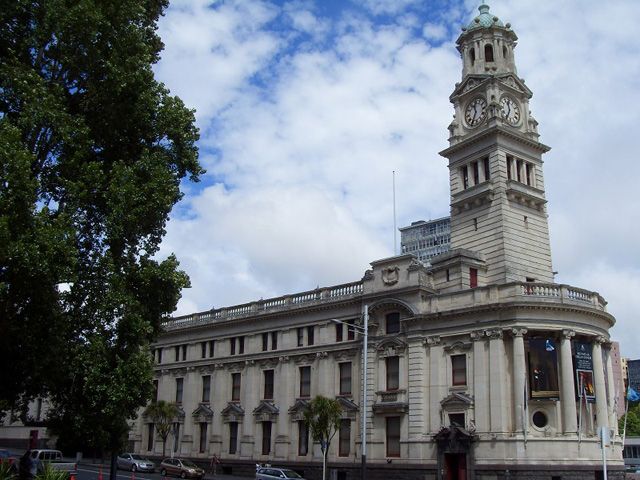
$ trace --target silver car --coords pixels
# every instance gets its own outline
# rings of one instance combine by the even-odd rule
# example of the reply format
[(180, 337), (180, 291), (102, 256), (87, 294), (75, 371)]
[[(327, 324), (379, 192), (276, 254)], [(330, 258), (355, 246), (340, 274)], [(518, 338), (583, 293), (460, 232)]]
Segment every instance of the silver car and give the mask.
[(117, 468), (120, 469), (129, 470), (133, 472), (138, 471), (147, 471), (154, 472), (156, 466), (154, 462), (137, 454), (129, 453), (123, 453), (117, 457)]
[(301, 480), (306, 480), (294, 471), (286, 468), (270, 467), (266, 467), (264, 468), (259, 468), (256, 473), (255, 480), (269, 480), (282, 479), (286, 480), (290, 479)]

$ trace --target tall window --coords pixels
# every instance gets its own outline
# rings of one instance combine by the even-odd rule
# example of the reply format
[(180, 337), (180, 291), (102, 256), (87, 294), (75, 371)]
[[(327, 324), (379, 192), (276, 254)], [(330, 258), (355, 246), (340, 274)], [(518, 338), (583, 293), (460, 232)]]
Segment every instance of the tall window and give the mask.
[(208, 424), (205, 422), (201, 422), (200, 425), (200, 434), (199, 451), (200, 453), (204, 453), (206, 452), (207, 442), (207, 436)]
[(176, 403), (181, 404), (183, 399), (183, 393), (184, 379), (182, 378), (176, 378), (176, 394), (175, 399)]
[(271, 333), (271, 338), (272, 342), (271, 349), (273, 350), (277, 350), (278, 346), (278, 333), (277, 331)]
[(307, 329), (307, 344), (310, 345), (314, 345), (315, 341), (314, 328), (313, 326), (309, 326)]
[[(354, 340), (355, 338), (355, 329), (352, 327), (347, 326), (347, 340)], [(353, 321), (349, 322), (346, 322), (350, 325), (354, 324), (353, 323)]]
[(400, 331), (400, 315), (397, 311), (393, 313), (386, 314), (386, 334), (399, 333)]
[(181, 346), (177, 345), (174, 347), (175, 351), (175, 360), (176, 362), (180, 360), (180, 347)]
[(351, 421), (347, 419), (343, 419), (340, 421), (339, 434), (339, 456), (343, 457), (347, 457), (350, 455), (351, 433)]
[(386, 369), (387, 391), (398, 390), (399, 386), (399, 357), (396, 356), (392, 357), (386, 357)]
[(492, 45), (488, 44), (486, 44), (484, 48), (485, 54), (485, 61), (488, 62), (494, 62), (494, 54)]
[(185, 344), (186, 345), (182, 345), (182, 359), (184, 362), (187, 358), (187, 345)]
[(400, 457), (400, 417), (386, 417), (386, 435), (387, 457)]
[(489, 158), (485, 157), (483, 160), (484, 174), (485, 181), (486, 181), (490, 180), (491, 176), (490, 175), (490, 169)]
[(272, 400), (274, 396), (274, 370), (264, 370), (264, 400)]
[(303, 420), (298, 423), (299, 436), (298, 447), (298, 455), (302, 456), (306, 456), (308, 452), (309, 440), (309, 434), (307, 425)]
[(236, 454), (237, 450), (238, 438), (238, 422), (229, 422), (229, 454)]
[(231, 338), (230, 339), (230, 355), (235, 355), (236, 353), (236, 339), (237, 338), (233, 337)]
[(350, 395), (352, 392), (352, 362), (339, 363), (340, 388), (340, 395)]
[(156, 349), (157, 353), (157, 363), (160, 364), (162, 363), (162, 348), (158, 348)]
[(230, 355), (235, 355), (236, 353), (241, 354), (245, 353), (244, 352), (244, 338), (245, 337), (242, 336), (238, 337), (234, 337), (230, 338)]
[(474, 268), (470, 268), (469, 272), (470, 274), (470, 288), (476, 288), (478, 285), (478, 270)]
[(263, 333), (262, 336), (262, 351), (267, 351), (268, 349), (268, 347), (269, 333)]
[(207, 354), (207, 342), (201, 342), (201, 358), (206, 358)]
[(460, 174), (461, 174), (463, 189), (465, 189), (469, 188), (469, 177), (468, 166), (464, 165), (466, 166), (461, 167)]
[(241, 373), (232, 373), (232, 401), (239, 401), (240, 399), (241, 381)]
[(336, 340), (336, 342), (342, 342), (343, 340), (343, 327), (345, 327), (341, 324), (335, 324)]
[(304, 344), (304, 328), (300, 327), (298, 328), (297, 329), (297, 345), (299, 346), (303, 346)]
[(204, 375), (206, 376), (202, 376), (202, 402), (206, 403), (210, 402), (211, 384), (211, 376), (209, 375)]
[(474, 185), (476, 185), (480, 183), (479, 170), (479, 166), (478, 162), (473, 162), (473, 169)]
[(238, 352), (239, 354), (243, 354), (244, 352), (244, 336), (240, 336), (242, 337), (238, 337)]
[(269, 455), (271, 450), (271, 436), (272, 426), (271, 422), (262, 422), (262, 455)]
[(306, 366), (304, 367), (300, 367), (299, 372), (300, 370), (300, 397), (310, 397), (311, 391), (311, 366)]
[(152, 451), (154, 447), (155, 426), (153, 423), (149, 423), (151, 424), (148, 424), (148, 432), (147, 445), (147, 449), (148, 451)]
[(509, 180), (513, 179), (512, 178), (513, 159), (511, 156), (507, 156), (506, 158), (507, 178)]
[(153, 402), (157, 402), (158, 400), (158, 395), (159, 387), (158, 380), (155, 380), (154, 378), (153, 383), (154, 387), (154, 391)]
[(452, 373), (452, 385), (467, 385), (466, 372), (466, 355), (462, 354), (463, 355), (451, 355)]
[(215, 347), (215, 340), (210, 340), (209, 343), (209, 357), (214, 357)]

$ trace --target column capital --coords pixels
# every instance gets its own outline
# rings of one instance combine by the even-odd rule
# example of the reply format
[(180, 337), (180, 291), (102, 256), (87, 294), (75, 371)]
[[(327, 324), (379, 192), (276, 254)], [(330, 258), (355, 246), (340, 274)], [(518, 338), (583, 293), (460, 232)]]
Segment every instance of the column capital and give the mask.
[(423, 341), (423, 345), (426, 347), (432, 347), (440, 345), (441, 341), (441, 340), (440, 336), (428, 336), (430, 337), (426, 337)]
[(503, 337), (503, 334), (502, 329), (498, 328), (493, 328), (485, 331), (487, 337), (491, 339), (499, 339)]
[(485, 336), (485, 331), (483, 330), (476, 330), (470, 332), (471, 339), (474, 341), (478, 341), (483, 339)]
[(562, 332), (562, 337), (570, 340), (572, 338), (576, 335), (576, 332), (574, 330), (568, 329), (563, 329)]
[(511, 334), (515, 337), (522, 337), (528, 332), (527, 328), (523, 327), (512, 327), (511, 330)]
[(596, 336), (594, 340), (594, 343), (600, 345), (600, 346), (605, 343), (607, 342), (607, 338), (603, 336)]

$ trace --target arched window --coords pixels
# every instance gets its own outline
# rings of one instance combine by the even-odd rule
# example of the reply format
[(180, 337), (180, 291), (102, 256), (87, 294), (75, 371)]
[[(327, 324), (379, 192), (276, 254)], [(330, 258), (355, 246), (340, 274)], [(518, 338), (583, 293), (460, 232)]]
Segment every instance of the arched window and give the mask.
[(494, 62), (494, 58), (493, 49), (492, 45), (488, 44), (486, 44), (484, 48), (485, 54), (485, 61), (488, 62)]
[(506, 61), (507, 60), (508, 52), (507, 47), (505, 46), (503, 46), (503, 57)]
[(473, 66), (475, 62), (475, 49), (472, 47), (469, 51), (469, 55), (471, 66)]

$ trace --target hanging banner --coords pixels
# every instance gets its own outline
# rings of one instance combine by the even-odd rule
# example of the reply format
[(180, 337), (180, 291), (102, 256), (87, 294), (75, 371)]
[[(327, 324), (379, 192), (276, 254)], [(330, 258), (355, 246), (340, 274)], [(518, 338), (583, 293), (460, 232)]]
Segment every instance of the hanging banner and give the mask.
[(595, 398), (594, 375), (593, 369), (592, 348), (591, 343), (585, 343), (574, 341), (574, 356), (573, 356), (576, 381), (575, 385), (576, 391), (576, 398), (582, 400), (584, 394), (588, 403), (595, 403)]
[(531, 338), (529, 341), (529, 387), (532, 398), (559, 398), (557, 355), (555, 339), (549, 338)]
[(627, 371), (628, 385), (633, 388), (636, 392), (640, 392), (640, 360), (628, 360), (627, 363)]

